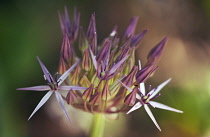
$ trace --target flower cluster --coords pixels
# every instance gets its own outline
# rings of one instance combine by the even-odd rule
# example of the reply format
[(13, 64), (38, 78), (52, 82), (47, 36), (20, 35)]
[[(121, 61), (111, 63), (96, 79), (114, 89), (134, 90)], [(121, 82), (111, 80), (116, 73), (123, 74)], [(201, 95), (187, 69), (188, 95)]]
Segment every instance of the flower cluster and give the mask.
[[(49, 98), (54, 92), (61, 107), (70, 121), (68, 114), (65, 108), (64, 102), (76, 108), (92, 113), (102, 113), (109, 114), (123, 112), (127, 112), (127, 114), (143, 106), (148, 114), (159, 130), (161, 130), (148, 106), (152, 106), (154, 108), (164, 109), (180, 113), (182, 113), (182, 111), (175, 109), (151, 100), (156, 98), (160, 95), (159, 92), (171, 79), (167, 80), (157, 87), (151, 90), (151, 85), (149, 88), (149, 93), (146, 92), (144, 83), (157, 69), (157, 64), (163, 52), (167, 39), (167, 37), (158, 43), (149, 53), (147, 57), (147, 62), (141, 69), (141, 65), (140, 61), (136, 62), (135, 59), (135, 51), (138, 47), (142, 39), (147, 32), (147, 29), (135, 35), (135, 29), (138, 21), (138, 17), (133, 17), (130, 22), (124, 34), (120, 37), (118, 36), (117, 27), (114, 27), (109, 36), (103, 40), (100, 44), (98, 44), (96, 27), (95, 14), (92, 14), (88, 28), (86, 33), (80, 25), (80, 14), (75, 8), (73, 18), (71, 21), (66, 7), (64, 14), (59, 12), (59, 17), (63, 38), (60, 54), (60, 63), (58, 72), (62, 77), (53, 79), (51, 75), (38, 57), (38, 60), (43, 71), (45, 80), (48, 82), (48, 85), (23, 88), (19, 88), (18, 90), (33, 90), (38, 91), (49, 90), (37, 106), (29, 118), (30, 119), (33, 115)], [(63, 89), (69, 92), (67, 94), (63, 93)]]

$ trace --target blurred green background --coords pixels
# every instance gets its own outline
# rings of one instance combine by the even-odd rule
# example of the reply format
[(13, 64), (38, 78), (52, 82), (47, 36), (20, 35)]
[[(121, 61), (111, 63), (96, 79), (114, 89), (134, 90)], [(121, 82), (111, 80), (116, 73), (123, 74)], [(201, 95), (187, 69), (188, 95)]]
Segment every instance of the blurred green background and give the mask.
[(81, 14), (81, 25), (87, 28), (91, 14), (95, 11), (99, 42), (110, 33), (114, 25), (118, 25), (119, 34), (122, 34), (125, 30), (130, 18), (134, 16), (139, 16), (139, 21), (137, 29), (137, 33), (148, 27), (149, 31), (143, 40), (135, 57), (141, 59), (144, 64), (146, 60), (146, 56), (150, 49), (164, 37), (168, 35), (169, 39), (157, 71), (153, 78), (149, 79), (147, 83), (151, 83), (156, 86), (172, 76), (172, 81), (162, 91), (162, 96), (156, 100), (160, 102), (184, 111), (183, 115), (162, 110), (151, 109), (162, 129), (161, 133), (158, 131), (143, 109), (135, 112), (129, 115), (121, 114), (120, 118), (114, 121), (108, 120), (108, 125), (105, 131), (107, 137), (169, 137), (210, 137), (210, 61), (210, 0), (120, 0), (35, 0), (2, 0), (0, 3), (0, 137), (88, 137), (88, 130), (83, 129), (92, 122), (88, 119), (92, 116), (82, 111), (77, 117), (77, 112), (73, 112), (73, 124), (65, 123), (59, 119), (58, 111), (53, 109), (55, 103), (52, 99), (38, 111), (36, 115), (28, 122), (27, 119), (39, 101), (45, 93), (29, 91), (16, 91), (17, 88), (44, 84), (41, 70), (35, 56), (39, 56), (52, 73), (56, 73), (59, 62), (59, 55), (62, 38), (57, 12), (59, 10), (63, 11), (64, 4), (68, 7), (70, 13), (74, 12), (72, 7), (76, 6)]

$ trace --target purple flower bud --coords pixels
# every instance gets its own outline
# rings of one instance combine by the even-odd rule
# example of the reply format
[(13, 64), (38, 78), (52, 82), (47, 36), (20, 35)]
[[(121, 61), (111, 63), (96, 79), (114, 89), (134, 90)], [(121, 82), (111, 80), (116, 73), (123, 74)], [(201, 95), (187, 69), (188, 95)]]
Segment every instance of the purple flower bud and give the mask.
[(146, 81), (153, 72), (157, 69), (156, 62), (152, 62), (151, 64), (138, 71), (136, 75), (136, 84), (142, 83), (142, 82)]
[(91, 49), (94, 54), (96, 54), (97, 48), (97, 38), (96, 27), (95, 18), (95, 14), (92, 14), (92, 17), (91, 17), (88, 29), (86, 35), (89, 42), (90, 44), (91, 42), (90, 47)]
[(65, 6), (64, 8), (64, 15), (62, 14), (58, 11), (58, 12), (60, 23), (61, 28), (63, 35), (66, 35), (67, 34), (71, 42), (75, 41), (77, 38), (79, 30), (80, 18), (80, 14), (81, 13), (77, 12), (76, 8), (74, 8), (74, 14), (73, 18), (72, 23), (70, 21), (67, 8)]
[(134, 47), (138, 45), (148, 30), (147, 28), (146, 30), (145, 30), (138, 34), (132, 37), (131, 42), (131, 47)]
[(133, 106), (135, 104), (136, 100), (136, 96), (138, 89), (138, 87), (135, 87), (132, 92), (127, 95), (124, 101), (124, 103), (128, 106)]
[(62, 44), (60, 52), (60, 58), (59, 73), (61, 74), (65, 72), (69, 67), (70, 66), (72, 65), (73, 59), (73, 50), (71, 46), (70, 47), (70, 42), (68, 36), (66, 35), (64, 35)]
[(105, 39), (100, 50), (99, 49), (98, 55), (96, 59), (98, 63), (102, 63), (100, 62), (103, 61), (107, 67), (109, 58), (111, 46), (111, 41), (107, 39)]
[(168, 39), (167, 37), (165, 38), (159, 43), (157, 45), (151, 49), (147, 57), (148, 61), (148, 63), (150, 63), (154, 61), (156, 61), (157, 62), (160, 58), (162, 54), (166, 43)]
[(133, 66), (132, 70), (130, 72), (122, 81), (122, 83), (123, 83), (129, 87), (132, 86), (134, 78), (135, 75), (138, 69), (138, 67), (137, 66)]
[(133, 17), (130, 22), (129, 25), (126, 30), (122, 38), (124, 40), (125, 40), (134, 35), (134, 31), (135, 31), (138, 20), (138, 17)]

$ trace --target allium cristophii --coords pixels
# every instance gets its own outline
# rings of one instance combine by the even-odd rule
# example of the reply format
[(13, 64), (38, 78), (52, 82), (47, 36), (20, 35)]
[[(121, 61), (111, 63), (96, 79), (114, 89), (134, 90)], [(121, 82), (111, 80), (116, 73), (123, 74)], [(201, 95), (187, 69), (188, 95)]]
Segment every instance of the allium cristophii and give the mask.
[[(119, 38), (117, 31), (117, 26), (114, 27), (109, 36), (102, 41), (98, 43), (97, 36), (95, 14), (92, 14), (89, 25), (86, 32), (84, 30), (80, 25), (80, 14), (75, 8), (73, 19), (69, 18), (67, 9), (65, 6), (65, 11), (63, 15), (60, 11), (59, 16), (63, 38), (60, 54), (60, 63), (58, 72), (61, 76), (58, 80), (53, 80), (51, 76), (41, 61), (38, 59), (42, 68), (44, 75), (48, 82), (48, 86), (43, 86), (17, 89), (20, 90), (51, 90), (46, 94), (50, 94), (39, 104), (30, 117), (44, 104), (53, 92), (55, 92), (59, 103), (68, 117), (68, 115), (65, 109), (63, 101), (72, 106), (81, 110), (92, 113), (109, 114), (117, 114), (120, 112), (125, 112), (129, 113), (143, 106), (159, 130), (160, 129), (151, 112), (148, 106), (149, 105), (155, 108), (159, 108), (173, 111), (181, 113), (182, 111), (177, 110), (151, 100), (157, 97), (157, 93), (170, 81), (170, 79), (155, 88), (148, 93), (145, 92), (145, 83), (147, 79), (151, 77), (153, 73), (157, 70), (157, 64), (163, 52), (163, 50), (167, 41), (167, 37), (158, 43), (149, 53), (147, 57), (147, 63), (141, 68), (140, 62), (137, 67), (138, 62), (135, 59), (135, 51), (138, 47), (142, 39), (147, 32), (147, 29), (135, 35), (136, 24), (137, 26), (138, 17), (133, 17), (130, 22), (124, 34)], [(66, 90), (69, 92), (64, 94), (64, 93), (58, 89)], [(60, 86), (62, 81), (66, 86)], [(80, 58), (80, 62), (78, 62), (78, 58)]]

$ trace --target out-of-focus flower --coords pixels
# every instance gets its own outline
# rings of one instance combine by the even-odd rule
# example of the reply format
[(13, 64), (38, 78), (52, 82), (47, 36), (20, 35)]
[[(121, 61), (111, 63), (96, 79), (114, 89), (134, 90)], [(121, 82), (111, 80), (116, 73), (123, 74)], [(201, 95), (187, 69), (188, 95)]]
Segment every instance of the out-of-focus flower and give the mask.
[(58, 79), (57, 80), (57, 76), (54, 80), (53, 78), (45, 66), (39, 58), (37, 56), (37, 58), (39, 62), (41, 67), (44, 74), (44, 79), (48, 82), (47, 84), (49, 85), (38, 86), (22, 88), (18, 88), (17, 90), (30, 90), (39, 91), (43, 91), (50, 90), (47, 93), (41, 100), (37, 106), (28, 119), (29, 120), (39, 109), (50, 97), (54, 92), (55, 94), (57, 99), (64, 112), (70, 122), (70, 119), (64, 105), (64, 100), (63, 102), (62, 96), (59, 91), (60, 90), (66, 90), (70, 92), (74, 92), (71, 90), (83, 90), (87, 89), (85, 87), (73, 86), (61, 86), (62, 82), (66, 79), (72, 70), (78, 65), (79, 61), (79, 60), (72, 66)]

